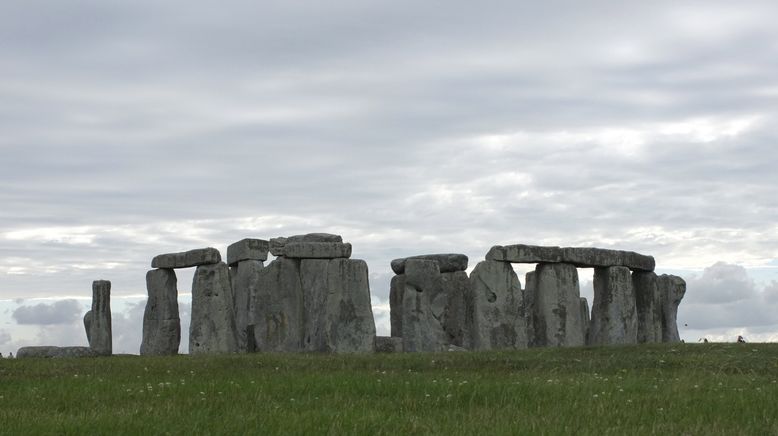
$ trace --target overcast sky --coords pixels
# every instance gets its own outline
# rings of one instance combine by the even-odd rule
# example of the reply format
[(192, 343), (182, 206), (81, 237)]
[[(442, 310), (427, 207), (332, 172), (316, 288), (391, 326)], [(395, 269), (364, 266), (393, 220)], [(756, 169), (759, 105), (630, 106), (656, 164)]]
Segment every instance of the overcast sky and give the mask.
[[(115, 352), (138, 352), (147, 269), (154, 254), (210, 246), (220, 248), (245, 237), (266, 238), (317, 231), (340, 233), (369, 264), (379, 332), (388, 333), (386, 310), (391, 258), (423, 253), (463, 252), (476, 264), (492, 245), (516, 243), (611, 247), (655, 255), (659, 271), (681, 274), (690, 284), (680, 314), (683, 338), (778, 340), (778, 118), (778, 5), (774, 2), (684, 1), (410, 2), (332, 1), (326, 2), (8, 1), (0, 6), (0, 352), (32, 344), (86, 344), (81, 319), (90, 301), (92, 279), (112, 280)], [(179, 289), (186, 303), (192, 271), (179, 273)], [(581, 270), (581, 282), (591, 281), (591, 271)]]

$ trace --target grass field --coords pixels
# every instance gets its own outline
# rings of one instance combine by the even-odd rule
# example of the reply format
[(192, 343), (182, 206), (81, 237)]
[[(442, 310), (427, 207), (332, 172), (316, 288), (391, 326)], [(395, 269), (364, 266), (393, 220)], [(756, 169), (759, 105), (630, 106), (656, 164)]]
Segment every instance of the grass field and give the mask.
[(0, 359), (0, 434), (446, 434), (614, 434), (714, 435), (719, 434), (778, 435), (778, 344), (679, 344), (632, 347), (548, 349), (505, 352), (369, 355), (270, 355), (266, 354), (153, 358), (126, 356), (91, 359)]

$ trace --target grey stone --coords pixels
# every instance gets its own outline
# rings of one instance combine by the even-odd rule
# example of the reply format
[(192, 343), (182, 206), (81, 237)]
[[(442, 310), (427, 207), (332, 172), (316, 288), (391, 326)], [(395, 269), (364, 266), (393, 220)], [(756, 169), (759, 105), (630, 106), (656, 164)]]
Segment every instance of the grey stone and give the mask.
[(104, 280), (98, 280), (93, 282), (92, 289), (93, 290), (92, 299), (90, 334), (88, 335), (90, 348), (98, 354), (105, 355), (112, 355), (112, 330), (110, 300), (111, 282)]
[(661, 298), (657, 284), (657, 275), (653, 272), (642, 272), (636, 271), (632, 273), (632, 279), (635, 295), (637, 316), (638, 322), (637, 339), (638, 343), (654, 343), (662, 341), (662, 315)]
[(271, 262), (261, 270), (257, 287), (255, 318), (255, 332), (256, 348), (258, 352), (296, 352), (302, 350), (304, 319), (304, 301), (300, 273), (300, 260), (281, 257)]
[(309, 233), (311, 234), (298, 235), (287, 237), (283, 237), (273, 238), (269, 240), (269, 249), (271, 254), (275, 256), (285, 256), (285, 246), (287, 243), (306, 242), (326, 242), (343, 243), (342, 236), (338, 235), (325, 233)]
[(304, 296), (304, 333), (303, 348), (307, 351), (345, 353), (365, 353), (374, 351), (375, 326), (370, 299), (367, 264), (362, 260), (353, 260), (340, 258), (331, 260), (311, 259), (301, 260), (300, 269), (301, 284)]
[(442, 314), (439, 319), (447, 335), (447, 343), (453, 346), (466, 348), (470, 348), (472, 336), (470, 333), (472, 328), (472, 319), (468, 316), (467, 307), (467, 299), (470, 295), (470, 281), (466, 272), (462, 271), (442, 273), (440, 275), (441, 284), (438, 287), (438, 292), (445, 296), (445, 300), (437, 296), (432, 301), (442, 300), (441, 303), (445, 303)]
[(254, 315), (256, 310), (258, 286), (260, 273), (264, 266), (263, 262), (256, 260), (244, 260), (237, 263), (231, 276), (232, 280), (234, 309), (237, 338), (238, 350), (242, 352), (249, 352), (250, 348), (255, 348), (255, 343), (250, 343), (248, 336), (248, 325), (255, 325)]
[(270, 253), (274, 256), (283, 256), (285, 252), (284, 249), (287, 242), (287, 237), (278, 237), (276, 238), (271, 238), (269, 241), (269, 249)]
[(548, 246), (537, 246), (519, 244), (506, 246), (493, 246), (486, 256), (486, 260), (492, 260), (516, 263), (569, 263), (578, 267), (591, 268), (617, 266), (624, 266), (634, 270), (653, 271), (655, 267), (655, 261), (653, 257), (639, 254), (634, 252), (593, 248), (562, 247)]
[(346, 258), (351, 257), (352, 247), (350, 243), (327, 242), (287, 242), (284, 248), (284, 256), (290, 258), (313, 259), (323, 259)]
[(404, 274), (400, 275), (397, 275), (392, 278), (390, 284), (390, 293), (389, 297), (390, 301), (390, 314), (391, 336), (394, 337), (402, 337), (402, 312), (406, 278)]
[(269, 242), (265, 240), (247, 238), (230, 245), (227, 250), (227, 262), (231, 267), (241, 261), (248, 260), (263, 261), (267, 260), (269, 246)]
[(501, 349), (522, 349), (527, 347), (526, 327), (526, 319), (520, 315), (523, 311), (523, 299), (520, 281), (509, 263), (488, 260), (479, 263), (470, 275), (470, 290), (471, 294), (468, 299), (468, 309), (472, 318), (472, 348), (478, 350)]
[(173, 355), (178, 353), (181, 337), (181, 329), (178, 303), (177, 278), (173, 269), (155, 269), (147, 272), (146, 283), (148, 298), (145, 308), (143, 320), (142, 342), (140, 349), (140, 355)]
[(91, 332), (92, 314), (92, 310), (88, 310), (84, 316), (83, 321), (87, 338), (88, 344), (91, 340)]
[(584, 343), (587, 344), (589, 343), (589, 336), (590, 314), (589, 307), (587, 299), (581, 296), (580, 301), (580, 305), (581, 317), (583, 325), (583, 329)]
[(402, 324), (403, 352), (430, 352), (445, 351), (449, 341), (440, 319), (446, 304), (446, 295), (438, 290), (440, 283), (440, 275), (437, 263), (431, 260), (411, 259), (406, 263), (405, 276), (405, 289), (403, 293)]
[(637, 344), (637, 314), (635, 304), (635, 297), (629, 268), (624, 267), (610, 267), (606, 268), (596, 268), (594, 276), (594, 298), (592, 309), (589, 335), (591, 345), (633, 344)]
[(218, 264), (221, 260), (221, 256), (218, 250), (214, 248), (203, 248), (177, 253), (172, 253), (159, 255), (153, 258), (151, 268), (169, 269), (194, 267), (203, 265)]
[(401, 337), (395, 337), (375, 336), (375, 352), (380, 353), (395, 353), (403, 351), (403, 341)]
[(533, 347), (537, 346), (535, 322), (536, 324), (535, 309), (536, 283), (536, 275), (535, 271), (531, 271), (525, 274), (525, 288), (523, 292), (523, 301), (524, 315), (526, 319), (527, 328), (526, 330), (528, 343), (528, 347)]
[(678, 307), (686, 292), (686, 282), (680, 277), (672, 275), (662, 275), (658, 277), (657, 284), (661, 298), (662, 316), (662, 342), (670, 342), (668, 343), (680, 342), (680, 338), (677, 325), (677, 313)]
[(226, 263), (221, 262), (216, 264), (198, 266), (195, 272), (192, 287), (192, 297), (191, 320), (189, 334), (189, 354), (218, 353), (233, 353), (238, 351), (233, 296), (230, 279), (229, 268)]
[(101, 355), (88, 347), (68, 347), (46, 346), (33, 346), (29, 347), (23, 347), (18, 350), (16, 357), (19, 358), (64, 358), (87, 357), (96, 357)]
[(541, 346), (564, 347), (575, 347), (585, 345), (584, 322), (581, 317), (580, 287), (576, 267), (570, 264), (560, 263), (542, 263), (537, 265), (535, 272), (535, 291), (534, 308), (536, 345)]
[(466, 271), (468, 264), (468, 257), (463, 254), (456, 254), (450, 253), (448, 254), (434, 254), (414, 256), (406, 258), (396, 259), (391, 261), (391, 267), (395, 274), (403, 274), (405, 271), (405, 264), (408, 259), (414, 259), (433, 260), (438, 264), (440, 272), (444, 273), (462, 271)]

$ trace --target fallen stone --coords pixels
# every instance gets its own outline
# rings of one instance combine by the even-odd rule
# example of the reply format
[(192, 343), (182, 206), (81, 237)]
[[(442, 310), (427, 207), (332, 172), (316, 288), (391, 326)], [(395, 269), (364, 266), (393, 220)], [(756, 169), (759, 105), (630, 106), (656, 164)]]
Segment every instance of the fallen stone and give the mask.
[(341, 236), (327, 233), (310, 233), (310, 234), (273, 238), (269, 240), (269, 249), (271, 254), (275, 256), (285, 256), (285, 246), (287, 243), (304, 242), (325, 242), (342, 243), (343, 241)]
[(91, 340), (91, 333), (92, 313), (91, 308), (84, 316), (83, 321), (87, 338), (88, 344)]
[(636, 271), (632, 273), (632, 281), (635, 294), (637, 318), (637, 343), (654, 343), (662, 341), (662, 316), (661, 297), (657, 285), (657, 275), (653, 272), (642, 272)]
[(470, 275), (471, 294), (469, 298), (468, 306), (473, 320), (472, 333), (472, 348), (478, 350), (503, 349), (522, 349), (527, 347), (526, 326), (526, 319), (521, 316), (523, 309), (523, 299), (520, 281), (510, 264), (504, 262), (492, 261), (487, 260), (479, 263)]
[(390, 314), (391, 336), (394, 337), (402, 337), (402, 312), (406, 278), (404, 274), (400, 275), (397, 275), (392, 278), (390, 284), (390, 293), (389, 297), (390, 301)]
[(237, 263), (232, 276), (233, 299), (238, 349), (241, 352), (249, 352), (251, 348), (256, 347), (254, 343), (250, 344), (247, 330), (249, 325), (255, 325), (254, 316), (257, 302), (256, 298), (258, 290), (259, 276), (261, 271), (264, 267), (263, 262), (256, 260), (244, 260)]
[(391, 261), (391, 267), (395, 274), (403, 274), (405, 271), (405, 265), (408, 259), (415, 259), (432, 260), (437, 263), (441, 273), (455, 272), (460, 271), (466, 271), (468, 264), (468, 257), (463, 254), (431, 254), (429, 255), (422, 255), (405, 258), (396, 259)]
[(403, 341), (401, 337), (395, 337), (375, 336), (375, 353), (398, 353), (403, 351)]
[(437, 289), (440, 284), (440, 275), (437, 263), (431, 260), (411, 259), (406, 263), (405, 276), (405, 289), (403, 293), (402, 324), (403, 352), (429, 352), (446, 351), (448, 338), (441, 322), (440, 317), (446, 305), (446, 296)]
[(680, 342), (680, 338), (677, 325), (677, 315), (678, 307), (686, 292), (686, 282), (680, 277), (672, 275), (662, 275), (658, 277), (657, 286), (661, 297), (662, 327), (662, 342), (670, 342), (668, 343)]
[(655, 267), (655, 261), (653, 257), (639, 254), (634, 252), (593, 248), (585, 248), (545, 246), (535, 246), (519, 244), (506, 246), (493, 246), (486, 256), (486, 260), (492, 260), (515, 263), (567, 263), (584, 268), (591, 268), (617, 266), (624, 266), (633, 270), (646, 271), (653, 271)]
[(596, 268), (594, 276), (594, 298), (591, 314), (590, 333), (590, 345), (637, 344), (637, 316), (635, 304), (635, 297), (629, 268), (623, 267), (609, 267), (607, 268)]
[(148, 298), (145, 308), (143, 320), (142, 339), (140, 350), (140, 355), (174, 355), (178, 353), (181, 337), (181, 331), (178, 302), (177, 277), (173, 269), (156, 269), (146, 272), (146, 283)]
[(300, 273), (300, 260), (281, 257), (270, 263), (260, 271), (257, 289), (255, 316), (255, 329), (256, 351), (261, 352), (297, 352), (302, 350), (304, 321), (304, 301)]
[(203, 248), (177, 253), (172, 253), (159, 255), (153, 258), (151, 266), (153, 268), (167, 269), (186, 268), (204, 265), (218, 264), (221, 260), (221, 256), (218, 250), (214, 248)]
[(535, 271), (531, 271), (525, 274), (525, 288), (522, 293), (523, 301), (524, 315), (526, 319), (527, 327), (526, 332), (528, 343), (528, 347), (533, 347), (537, 346), (536, 341), (536, 330), (535, 325), (536, 321), (535, 312), (536, 280), (536, 275)]
[(189, 354), (218, 353), (234, 353), (238, 351), (233, 296), (230, 280), (229, 269), (226, 263), (221, 263), (198, 266), (195, 272), (192, 287), (192, 297), (191, 320), (189, 334)]
[(104, 280), (93, 281), (92, 289), (93, 291), (92, 297), (91, 320), (89, 328), (91, 333), (88, 336), (90, 348), (98, 354), (105, 355), (112, 355), (112, 330), (110, 300), (111, 282)]
[(235, 266), (238, 262), (246, 260), (263, 261), (267, 260), (269, 245), (269, 241), (258, 239), (251, 239), (247, 238), (230, 245), (227, 250), (227, 263), (231, 266)]
[(351, 257), (352, 247), (350, 243), (327, 242), (288, 242), (284, 248), (284, 256), (288, 258), (313, 259), (323, 259), (346, 258)]
[(542, 263), (537, 265), (535, 272), (536, 279), (534, 304), (535, 330), (536, 337), (535, 344), (539, 346), (564, 347), (576, 347), (585, 345), (584, 322), (581, 317), (580, 290), (577, 269), (572, 264), (558, 263)]
[(46, 346), (33, 346), (29, 347), (23, 347), (18, 350), (16, 357), (19, 358), (64, 358), (87, 357), (96, 357), (101, 355), (88, 347), (68, 347)]

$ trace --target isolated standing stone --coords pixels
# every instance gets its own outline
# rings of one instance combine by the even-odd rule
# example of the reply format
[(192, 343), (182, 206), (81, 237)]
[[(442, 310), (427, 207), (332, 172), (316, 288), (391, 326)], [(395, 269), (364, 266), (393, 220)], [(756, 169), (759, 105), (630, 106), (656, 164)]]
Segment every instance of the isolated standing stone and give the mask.
[(595, 268), (594, 281), (594, 299), (592, 309), (590, 328), (591, 345), (632, 344), (637, 344), (637, 317), (633, 287), (629, 269), (624, 267)]
[(536, 342), (537, 346), (568, 347), (585, 346), (584, 323), (581, 317), (581, 311), (580, 292), (578, 276), (575, 266), (563, 263), (542, 263), (537, 265), (535, 272), (535, 325)]
[(255, 332), (256, 348), (258, 352), (296, 352), (302, 350), (304, 331), (304, 303), (300, 272), (300, 260), (281, 257), (273, 261), (260, 271), (257, 289), (255, 317)]
[(448, 254), (434, 254), (414, 256), (411, 257), (392, 260), (390, 265), (395, 274), (403, 274), (405, 271), (405, 265), (408, 259), (434, 260), (438, 265), (441, 273), (464, 271), (467, 269), (468, 263), (468, 257), (463, 254), (446, 253)]
[(638, 322), (637, 329), (637, 339), (638, 343), (653, 343), (662, 341), (662, 315), (661, 298), (657, 284), (657, 275), (653, 272), (642, 272), (636, 271), (632, 273), (632, 281), (635, 294), (637, 316)]
[(269, 247), (269, 242), (265, 240), (247, 238), (230, 245), (227, 250), (227, 262), (231, 267), (236, 265), (239, 262), (247, 260), (262, 261), (268, 260), (267, 259)]
[[(255, 344), (249, 344), (249, 340), (248, 325), (255, 325), (254, 315), (256, 310), (256, 299), (260, 273), (264, 266), (262, 261), (255, 260), (244, 260), (237, 263), (232, 276), (233, 298), (238, 350), (242, 352), (248, 352)], [(253, 338), (253, 331), (251, 335)]]
[(677, 325), (677, 315), (678, 307), (686, 292), (686, 282), (680, 277), (672, 275), (662, 275), (658, 277), (657, 284), (661, 296), (662, 316), (662, 342), (680, 342), (680, 338)]
[(110, 300), (111, 282), (104, 280), (93, 281), (93, 289), (90, 330), (89, 339), (90, 348), (98, 354), (103, 355), (112, 355), (112, 334), (111, 315)]
[(177, 277), (173, 269), (155, 269), (147, 272), (146, 281), (148, 296), (143, 319), (143, 336), (140, 351), (140, 355), (172, 355), (177, 354), (180, 346), (181, 332), (178, 302)]
[(403, 348), (404, 352), (426, 352), (445, 351), (448, 340), (447, 335), (441, 322), (441, 317), (446, 305), (446, 296), (438, 290), (441, 281), (438, 264), (433, 260), (411, 259), (406, 263), (405, 274), (405, 289), (403, 293), (402, 328)]
[(509, 263), (487, 260), (479, 263), (470, 275), (471, 293), (468, 306), (473, 320), (472, 335), (472, 348), (477, 350), (504, 349), (514, 348), (521, 349), (527, 347), (526, 326), (526, 319), (521, 316), (523, 303), (523, 299), (520, 281)]
[(163, 254), (157, 256), (153, 258), (151, 268), (169, 269), (194, 267), (204, 265), (216, 264), (221, 262), (221, 255), (216, 248), (207, 248), (191, 250), (186, 252)]
[(189, 349), (189, 354), (214, 353), (233, 353), (238, 351), (233, 296), (230, 279), (229, 268), (226, 263), (221, 262), (216, 264), (199, 266), (195, 271), (192, 288), (192, 311), (190, 328)]

